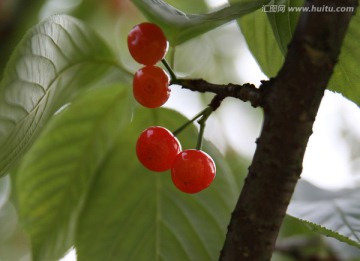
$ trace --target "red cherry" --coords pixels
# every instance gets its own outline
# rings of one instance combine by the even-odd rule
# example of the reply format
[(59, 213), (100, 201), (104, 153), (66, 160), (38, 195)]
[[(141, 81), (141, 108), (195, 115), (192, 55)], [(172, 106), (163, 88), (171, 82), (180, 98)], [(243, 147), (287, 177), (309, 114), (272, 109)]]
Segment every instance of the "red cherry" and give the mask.
[(162, 31), (157, 25), (150, 23), (145, 22), (135, 26), (131, 30), (128, 35), (127, 42), (129, 51), (132, 56), (138, 63), (146, 65), (153, 65), (163, 59), (167, 51), (168, 47), (168, 43), (166, 37)]
[(154, 66), (146, 66), (140, 69), (135, 73), (133, 81), (133, 94), (136, 100), (142, 105), (148, 108), (156, 108), (162, 106), (168, 99), (170, 95), (169, 81), (169, 77), (165, 71), (159, 67)]
[(165, 171), (170, 169), (176, 157), (181, 150), (181, 146), (178, 140), (170, 131), (165, 128), (157, 126), (153, 126), (148, 128), (141, 133), (137, 141), (136, 147), (136, 151), (138, 159), (144, 166), (150, 170), (160, 172)]
[(204, 152), (199, 150), (185, 150), (178, 154), (175, 160), (171, 169), (171, 174), (172, 180), (175, 186), (180, 190), (186, 193), (196, 193), (206, 188), (211, 184), (214, 179), (216, 175), (216, 167), (214, 162), (210, 156)]

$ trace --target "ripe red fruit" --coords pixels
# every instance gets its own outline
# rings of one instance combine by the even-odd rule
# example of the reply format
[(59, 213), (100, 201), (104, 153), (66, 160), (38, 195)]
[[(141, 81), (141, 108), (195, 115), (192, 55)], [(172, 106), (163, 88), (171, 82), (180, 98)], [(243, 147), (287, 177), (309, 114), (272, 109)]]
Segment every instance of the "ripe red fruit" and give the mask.
[(142, 105), (148, 108), (156, 108), (162, 106), (168, 99), (170, 95), (169, 81), (169, 77), (165, 71), (159, 67), (154, 66), (146, 66), (140, 69), (135, 73), (133, 81), (133, 94), (136, 100)]
[(146, 65), (153, 65), (163, 59), (165, 55), (168, 48), (168, 43), (166, 37), (162, 31), (157, 25), (150, 23), (145, 22), (135, 26), (131, 30), (128, 35), (127, 42), (129, 51), (132, 56), (138, 63)]
[(196, 193), (206, 188), (211, 184), (214, 179), (216, 175), (216, 167), (214, 162), (210, 156), (204, 152), (199, 150), (185, 150), (178, 154), (175, 160), (171, 169), (171, 174), (172, 180), (175, 186), (180, 190), (186, 193)]
[(173, 164), (174, 160), (178, 154), (181, 150), (181, 146), (178, 140), (170, 131), (165, 128), (157, 126), (153, 126), (148, 128), (141, 133), (137, 141), (136, 147), (136, 151), (138, 159), (144, 166), (150, 170), (160, 172), (170, 169)]

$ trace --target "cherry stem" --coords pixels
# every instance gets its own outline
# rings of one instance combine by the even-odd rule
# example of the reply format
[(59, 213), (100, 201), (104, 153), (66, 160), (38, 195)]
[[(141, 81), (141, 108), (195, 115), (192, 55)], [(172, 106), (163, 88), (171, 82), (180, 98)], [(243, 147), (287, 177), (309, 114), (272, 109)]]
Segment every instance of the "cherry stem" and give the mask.
[(178, 130), (176, 130), (172, 133), (176, 136), (180, 133), (187, 127), (196, 120), (205, 114), (206, 110), (208, 110), (208, 107), (207, 107), (190, 120), (188, 121), (177, 129)]
[(175, 57), (176, 47), (171, 47), (169, 51), (169, 60), (168, 64), (169, 63), (171, 68), (174, 69), (175, 69)]
[(206, 123), (207, 118), (208, 119), (212, 112), (216, 110), (220, 105), (225, 97), (221, 95), (217, 94), (213, 98), (209, 105), (204, 109), (196, 115), (192, 119), (188, 121), (173, 132), (174, 136), (176, 136), (180, 133), (187, 127), (196, 120), (199, 119), (198, 122), (200, 126), (199, 134), (198, 136), (196, 149), (200, 150), (202, 146), (202, 142)]
[(177, 81), (177, 78), (174, 72), (169, 64), (165, 58), (164, 58), (161, 60), (163, 64), (169, 73), (170, 74), (171, 82)]
[(204, 132), (206, 124), (206, 122), (209, 117), (213, 111), (213, 108), (210, 106), (203, 111), (203, 115), (202, 116), (198, 121), (200, 128), (198, 136), (196, 148), (197, 150), (201, 150), (202, 148)]

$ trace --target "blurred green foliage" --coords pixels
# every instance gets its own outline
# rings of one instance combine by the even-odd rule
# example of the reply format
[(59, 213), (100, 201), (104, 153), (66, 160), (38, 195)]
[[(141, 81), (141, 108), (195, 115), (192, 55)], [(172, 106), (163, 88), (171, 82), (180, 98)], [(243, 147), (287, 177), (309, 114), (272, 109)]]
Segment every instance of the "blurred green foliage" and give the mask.
[[(27, 80), (18, 76), (26, 70), (28, 55), (38, 48), (41, 54), (54, 64), (65, 65), (56, 52), (68, 55), (70, 68), (78, 57), (85, 65), (69, 75), (59, 73), (56, 78), (60, 87), (48, 104), (56, 104), (44, 119), (42, 112), (34, 121), (40, 135), (38, 139), (31, 139), (22, 131), (16, 137), (25, 142), (20, 147), (25, 154), (26, 145), (31, 148), (22, 160), (12, 164), (10, 171), (12, 180), (7, 176), (0, 178), (0, 261), (29, 261), (32, 249), (33, 260), (58, 260), (73, 244), (78, 249), (78, 260), (171, 260), (216, 260), (222, 245), (230, 215), (244, 181), (250, 161), (227, 143), (222, 154), (208, 141), (205, 150), (214, 157), (218, 168), (217, 179), (209, 189), (194, 196), (185, 195), (176, 191), (170, 182), (169, 173), (149, 173), (137, 163), (133, 149), (137, 134), (147, 126), (160, 124), (173, 130), (187, 120), (177, 112), (162, 109), (150, 111), (137, 108), (128, 90), (131, 86), (131, 75), (139, 66), (131, 59), (126, 46), (126, 35), (132, 26), (153, 16), (141, 13), (133, 3), (144, 7), (155, 3), (151, 1), (105, 0), (67, 1), (30, 1), (20, 0), (0, 3), (0, 70), (3, 79)], [(180, 10), (190, 17), (187, 26), (166, 22), (166, 12), (155, 18), (174, 40), (167, 57), (173, 64), (177, 74), (188, 77), (200, 77), (216, 83), (243, 82), (238, 73), (237, 61), (247, 44), (266, 76), (275, 76), (281, 64), (298, 17), (288, 13), (281, 15), (265, 14), (260, 10), (253, 12), (269, 1), (232, 1), (233, 7), (213, 11), (206, 1), (181, 0), (169, 0), (170, 10)], [(287, 217), (282, 227), (273, 261), (306, 260), (339, 256), (346, 260), (356, 260), (360, 253), (352, 248), (351, 255), (344, 256), (337, 243), (330, 242), (308, 228), (299, 219)], [(67, 37), (59, 38), (61, 44), (54, 46), (45, 43), (46, 34), (56, 38), (54, 27), (45, 32), (42, 40), (34, 44), (34, 34), (30, 32), (17, 50), (16, 46), (27, 31), (41, 20), (59, 12), (65, 13), (79, 19)], [(345, 51), (341, 60), (345, 69), (336, 83), (341, 83), (348, 69), (352, 77), (346, 79), (353, 88), (345, 95), (358, 103), (358, 75), (355, 71), (358, 59), (349, 59), (358, 55)], [(184, 148), (195, 147), (196, 130), (193, 126), (179, 136)], [(357, 35), (355, 19), (345, 45), (355, 52)], [(37, 90), (33, 88), (12, 95), (13, 103), (20, 97), (35, 97)], [(236, 23), (225, 24), (237, 17), (243, 17), (238, 21), (247, 42), (243, 42)], [(34, 73), (41, 80), (50, 78), (45, 69)], [(93, 67), (88, 67), (89, 61), (95, 55), (101, 55)], [(105, 62), (106, 67), (95, 80), (100, 62)], [(3, 73), (11, 53), (14, 53), (7, 72)], [(209, 95), (201, 95), (203, 106), (209, 101)], [(72, 24), (73, 18), (63, 18), (64, 25)], [(291, 1), (271, 1), (272, 4), (289, 4)], [(311, 197), (319, 191), (314, 188), (306, 193)], [(2, 147), (2, 153), (12, 153), (13, 149)], [(44, 23), (35, 29), (42, 33)], [(12, 87), (3, 83), (2, 90)], [(52, 113), (61, 107), (54, 117)], [(15, 130), (23, 130), (17, 124)], [(19, 58), (25, 53), (26, 59)], [(72, 48), (79, 51), (71, 53)]]

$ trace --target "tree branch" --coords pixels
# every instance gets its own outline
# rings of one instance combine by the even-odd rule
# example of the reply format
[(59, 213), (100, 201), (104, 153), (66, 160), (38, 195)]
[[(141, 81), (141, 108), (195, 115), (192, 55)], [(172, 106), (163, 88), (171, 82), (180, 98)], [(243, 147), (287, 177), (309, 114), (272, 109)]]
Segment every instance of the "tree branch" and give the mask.
[[(182, 86), (182, 88), (187, 89), (192, 91), (203, 92), (211, 92), (223, 97), (234, 97), (246, 102), (249, 101), (253, 107), (262, 106), (262, 97), (263, 95), (261, 86), (259, 89), (252, 84), (247, 83), (242, 85), (232, 84), (230, 83), (226, 85), (216, 84), (210, 83), (202, 79), (178, 79), (170, 83), (172, 84), (177, 84)], [(266, 81), (263, 81), (263, 85), (265, 85)]]
[[(270, 260), (275, 244), (276, 239), (294, 189), (302, 171), (302, 162), (308, 140), (312, 132), (312, 127), (325, 89), (337, 60), (345, 33), (353, 13), (308, 12), (301, 15), (284, 63), (276, 78), (268, 88), (264, 88), (264, 93), (261, 103), (264, 110), (264, 123), (260, 137), (257, 141), (257, 148), (240, 196), (232, 216), (224, 246), (219, 260), (242, 260), (259, 261)], [(357, 0), (314, 0), (305, 2), (305, 6), (334, 6), (346, 6), (357, 7)]]

